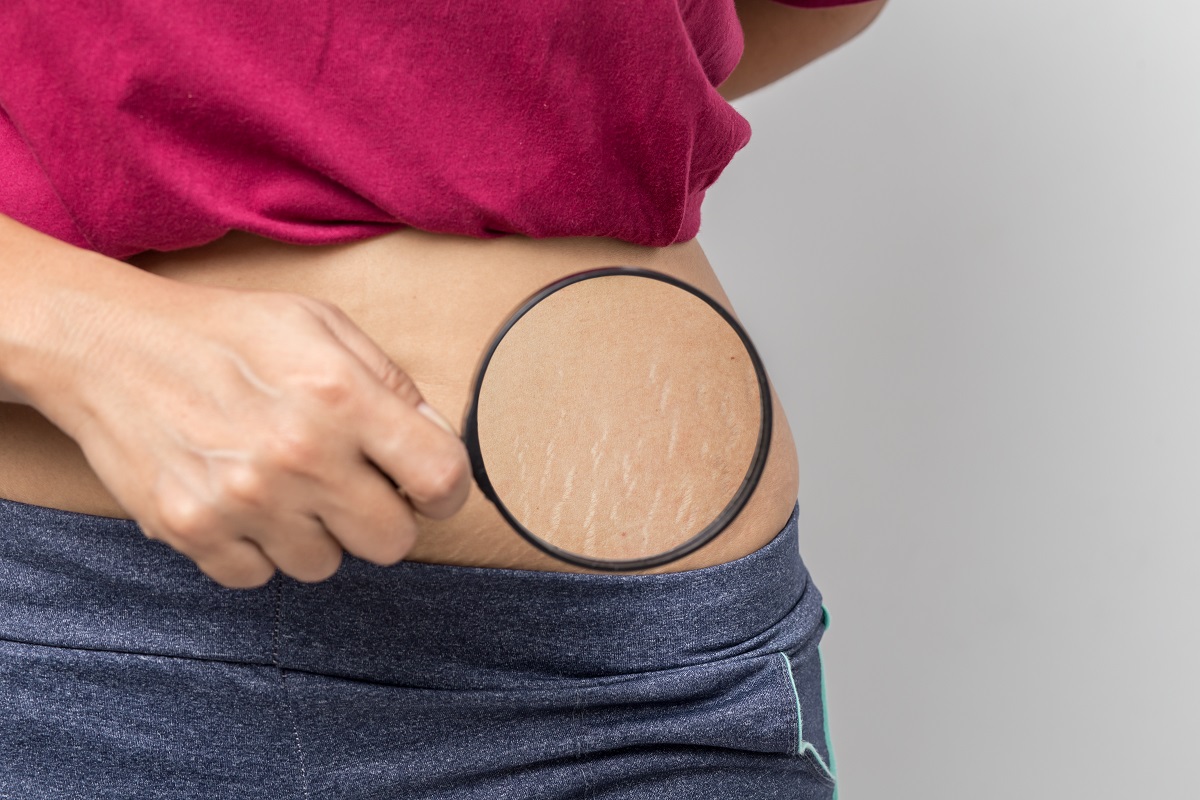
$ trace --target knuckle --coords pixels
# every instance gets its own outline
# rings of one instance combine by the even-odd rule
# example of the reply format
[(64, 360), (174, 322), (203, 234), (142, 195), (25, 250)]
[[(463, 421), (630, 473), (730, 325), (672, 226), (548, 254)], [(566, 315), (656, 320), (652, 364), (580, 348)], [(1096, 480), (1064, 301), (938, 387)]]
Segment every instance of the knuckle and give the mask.
[(215, 509), (194, 496), (175, 497), (162, 504), (159, 510), (159, 516), (167, 533), (185, 546), (196, 548), (206, 543), (216, 532), (221, 521)]
[(463, 449), (459, 448), (453, 452), (431, 458), (412, 483), (404, 488), (412, 496), (423, 501), (432, 501), (444, 499), (454, 494), (463, 484), (469, 473), (469, 466)]
[(267, 504), (269, 492), (268, 481), (262, 470), (250, 464), (239, 464), (228, 467), (222, 474), (219, 480), (219, 491), (221, 496), (236, 503), (258, 508)]
[(318, 459), (320, 452), (319, 436), (309, 425), (294, 424), (275, 431), (265, 445), (265, 458), (271, 466), (289, 472), (305, 472)]
[(331, 366), (307, 376), (304, 382), (304, 390), (312, 399), (325, 406), (337, 408), (345, 405), (356, 395), (355, 379), (350, 369), (343, 367)]

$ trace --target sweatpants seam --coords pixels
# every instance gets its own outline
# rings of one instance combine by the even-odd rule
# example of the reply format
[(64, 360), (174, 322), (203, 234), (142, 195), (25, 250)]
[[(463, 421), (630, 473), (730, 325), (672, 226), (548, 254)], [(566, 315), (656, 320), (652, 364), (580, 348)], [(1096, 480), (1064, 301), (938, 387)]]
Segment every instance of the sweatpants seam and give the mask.
[(803, 733), (803, 720), (801, 703), (791, 666), (791, 662), (786, 653), (779, 652), (785, 674), (795, 702), (795, 713), (797, 737), (796, 742), (795, 755), (806, 759), (815, 766), (817, 770), (831, 786), (836, 784), (836, 776), (812, 743), (805, 740)]
[(786, 653), (780, 651), (778, 654), (782, 661), (782, 667), (794, 701), (794, 714), (796, 733), (795, 755), (803, 754), (803, 722), (801, 705), (798, 692), (792, 672), (790, 661)]
[(279, 669), (279, 674), (285, 705), (291, 722), (296, 755), (300, 766), (303, 793), (305, 800), (310, 799), (309, 782), (303, 750), (301, 743), (298, 722), (290, 700), (290, 695), (285, 677), (286, 673), (284, 669)]
[(590, 777), (590, 773), (586, 765), (584, 749), (584, 740), (583, 711), (584, 707), (583, 694), (582, 690), (576, 694), (576, 704), (573, 711), (576, 727), (576, 754), (577, 762), (584, 785), (582, 799), (586, 800), (592, 796)]
[(295, 750), (301, 773), (301, 787), (305, 800), (310, 800), (310, 789), (305, 760), (301, 741), (297, 716), (293, 708), (286, 679), (286, 671), (282, 668), (280, 655), (281, 643), (282, 609), (282, 581), (277, 578), (275, 590), (275, 609), (273, 629), (273, 662), (278, 674), (284, 707), (291, 722)]

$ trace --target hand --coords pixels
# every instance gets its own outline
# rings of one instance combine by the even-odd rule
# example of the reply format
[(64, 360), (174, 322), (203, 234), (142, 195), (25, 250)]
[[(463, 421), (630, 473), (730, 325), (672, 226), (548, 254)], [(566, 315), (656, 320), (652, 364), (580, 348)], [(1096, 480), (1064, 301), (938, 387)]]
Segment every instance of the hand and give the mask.
[(227, 587), (255, 587), (268, 581), (276, 569), (302, 581), (321, 581), (336, 572), (344, 551), (379, 564), (396, 563), (411, 549), (418, 531), (414, 513), (441, 519), (456, 513), (467, 497), (471, 474), (465, 448), (449, 427), (424, 401), (411, 379), (337, 307), (298, 294), (234, 290), (174, 282), (151, 275), (145, 291), (119, 300), (104, 297), (73, 329), (70, 341), (56, 342), (55, 377), (32, 403), (78, 442), (99, 479), (151, 538), (160, 539), (193, 560), (203, 572)]

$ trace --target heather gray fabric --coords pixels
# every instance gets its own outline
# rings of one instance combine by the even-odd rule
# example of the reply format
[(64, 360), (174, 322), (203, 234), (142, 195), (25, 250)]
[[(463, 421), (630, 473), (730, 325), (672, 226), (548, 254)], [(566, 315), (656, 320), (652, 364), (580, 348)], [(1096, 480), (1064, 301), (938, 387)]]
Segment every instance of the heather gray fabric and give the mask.
[(821, 692), (822, 675), (817, 645), (827, 625), (820, 598), (798, 554), (797, 511), (773, 542), (746, 558), (712, 568), (660, 576), (578, 575), (403, 563), (386, 569), (348, 557), (332, 580), (311, 586), (278, 577), (255, 591), (223, 590), (168, 547), (144, 538), (133, 523), (0, 500), (0, 798), (696, 798), (831, 798), (834, 793)]

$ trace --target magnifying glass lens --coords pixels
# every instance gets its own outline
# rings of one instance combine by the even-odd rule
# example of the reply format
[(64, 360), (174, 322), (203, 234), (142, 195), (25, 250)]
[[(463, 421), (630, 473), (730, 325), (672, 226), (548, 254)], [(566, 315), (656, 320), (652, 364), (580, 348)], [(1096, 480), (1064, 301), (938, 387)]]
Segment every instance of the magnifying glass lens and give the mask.
[(673, 560), (719, 532), (741, 508), (760, 475), (770, 431), (770, 405), (760, 361), (741, 328), (709, 297), (656, 273), (615, 268), (576, 276), (533, 297), (502, 329), (477, 378), (475, 402), (466, 427), (478, 482), (514, 527), (538, 546), (570, 562), (601, 569), (634, 569)]

